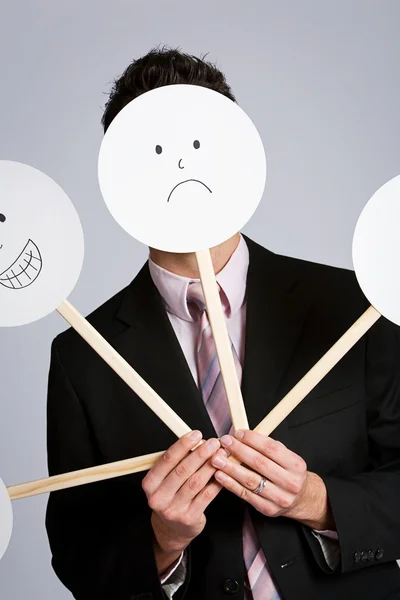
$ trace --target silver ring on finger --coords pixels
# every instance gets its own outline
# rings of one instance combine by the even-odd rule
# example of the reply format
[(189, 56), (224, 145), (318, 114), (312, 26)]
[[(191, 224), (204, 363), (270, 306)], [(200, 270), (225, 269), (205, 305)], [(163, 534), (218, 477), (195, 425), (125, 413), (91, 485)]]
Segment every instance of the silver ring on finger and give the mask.
[(266, 485), (267, 481), (266, 478), (262, 477), (260, 483), (257, 488), (252, 492), (255, 494), (260, 495)]

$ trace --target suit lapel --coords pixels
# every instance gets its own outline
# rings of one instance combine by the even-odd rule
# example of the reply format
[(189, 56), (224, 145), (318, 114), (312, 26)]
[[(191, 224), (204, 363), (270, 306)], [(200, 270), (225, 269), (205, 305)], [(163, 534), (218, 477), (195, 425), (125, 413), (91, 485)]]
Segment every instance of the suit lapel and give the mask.
[[(250, 261), (247, 282), (247, 306), (245, 348), (245, 355), (242, 388), (249, 420), (250, 427), (254, 428), (279, 401), (284, 387), (280, 383), (287, 370), (309, 310), (310, 299), (298, 274), (289, 271), (284, 257), (277, 256), (246, 238), (250, 253)], [(283, 423), (276, 431), (277, 438), (287, 429)]]
[(128, 288), (117, 313), (117, 318), (129, 326), (111, 342), (118, 351), (187, 424), (191, 429), (200, 429), (205, 437), (212, 437), (216, 435), (203, 401), (169, 319), (158, 291), (152, 282), (147, 262), (138, 275)]

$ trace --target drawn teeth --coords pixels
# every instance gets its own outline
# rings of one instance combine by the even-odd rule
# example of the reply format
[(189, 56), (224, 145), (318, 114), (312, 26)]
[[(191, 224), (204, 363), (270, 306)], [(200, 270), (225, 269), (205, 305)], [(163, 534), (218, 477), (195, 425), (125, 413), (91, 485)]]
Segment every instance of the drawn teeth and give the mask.
[(42, 268), (42, 258), (39, 249), (35, 243), (29, 239), (26, 245), (13, 264), (0, 274), (0, 284), (10, 289), (20, 289), (28, 287), (30, 285), (36, 280), (40, 273)]

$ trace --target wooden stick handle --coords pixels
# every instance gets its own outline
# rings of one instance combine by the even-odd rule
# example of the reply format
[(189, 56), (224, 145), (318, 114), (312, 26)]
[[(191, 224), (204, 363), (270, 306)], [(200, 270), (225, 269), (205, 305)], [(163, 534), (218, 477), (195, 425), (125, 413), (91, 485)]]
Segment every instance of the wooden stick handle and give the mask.
[(208, 249), (196, 252), (196, 257), (200, 275), (201, 282), (206, 303), (208, 316), (212, 330), (223, 380), (230, 410), (233, 425), (235, 429), (248, 429), (249, 426), (233, 356), (231, 343), (226, 326), (225, 318), (220, 298), (218, 286), (215, 277), (210, 251)]
[(121, 476), (131, 474), (150, 469), (154, 464), (165, 452), (158, 452), (151, 454), (85, 469), (75, 471), (43, 479), (7, 487), (11, 501), (37, 495), (65, 489)]
[(379, 319), (381, 315), (374, 307), (370, 306), (365, 312), (307, 373), (292, 389), (270, 412), (260, 423), (255, 430), (267, 436), (271, 434), (276, 428), (325, 376), (345, 355), (374, 324)]
[(59, 313), (77, 332), (81, 337), (85, 339), (88, 343), (122, 379), (146, 404), (175, 434), (179, 438), (192, 430), (188, 426), (170, 407), (140, 376), (125, 359), (122, 358), (117, 352), (97, 331), (66, 299), (57, 309)]

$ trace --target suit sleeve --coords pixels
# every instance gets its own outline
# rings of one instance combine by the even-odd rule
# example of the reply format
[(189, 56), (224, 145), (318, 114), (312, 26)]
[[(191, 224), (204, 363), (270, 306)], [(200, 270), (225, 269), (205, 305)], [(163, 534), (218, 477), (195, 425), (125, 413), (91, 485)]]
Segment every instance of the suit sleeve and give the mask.
[(348, 479), (329, 476), (323, 476), (326, 485), (339, 539), (341, 560), (339, 571), (344, 573), (366, 568), (372, 565), (400, 558), (400, 515), (399, 511), (400, 487), (400, 329), (382, 317), (370, 331), (366, 339), (365, 369), (366, 377), (366, 418), (369, 448), (369, 463), (365, 470)]
[[(141, 478), (133, 475), (50, 493), (46, 516), (46, 527), (52, 554), (52, 565), (61, 582), (69, 589), (77, 600), (125, 600), (146, 599), (159, 600), (167, 598), (161, 586), (153, 550), (150, 514), (141, 485)], [(53, 342), (48, 391), (47, 422), (48, 465), (50, 476), (100, 464), (102, 459), (87, 416), (62, 364), (55, 344)]]

